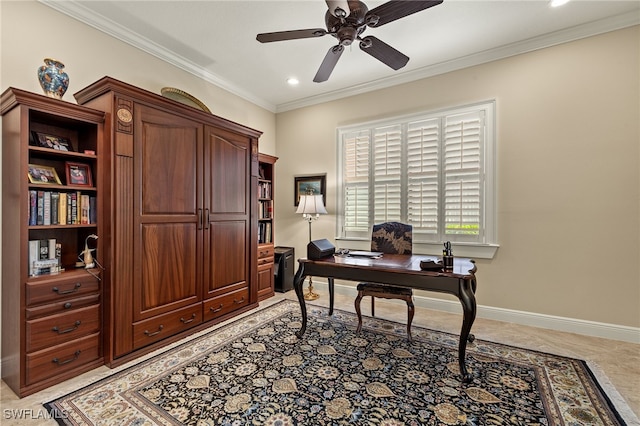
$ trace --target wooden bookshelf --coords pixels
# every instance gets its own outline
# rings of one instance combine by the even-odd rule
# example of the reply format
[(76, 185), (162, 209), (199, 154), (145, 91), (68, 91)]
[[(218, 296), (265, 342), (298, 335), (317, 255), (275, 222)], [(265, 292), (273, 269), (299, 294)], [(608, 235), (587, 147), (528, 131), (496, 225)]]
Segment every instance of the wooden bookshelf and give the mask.
[(265, 154), (259, 154), (258, 159), (259, 163), (258, 196), (258, 299), (261, 301), (274, 295), (274, 216), (275, 164), (278, 158)]

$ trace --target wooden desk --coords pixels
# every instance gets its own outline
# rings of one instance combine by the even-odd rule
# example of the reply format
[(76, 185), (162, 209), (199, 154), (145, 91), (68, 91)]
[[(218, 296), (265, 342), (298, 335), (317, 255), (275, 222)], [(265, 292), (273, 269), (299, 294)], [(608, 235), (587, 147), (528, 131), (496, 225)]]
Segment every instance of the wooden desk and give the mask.
[(329, 315), (333, 314), (334, 296), (334, 279), (390, 284), (408, 288), (446, 293), (454, 295), (460, 300), (463, 308), (463, 320), (459, 343), (459, 366), (463, 381), (470, 382), (472, 378), (466, 369), (465, 358), (467, 341), (473, 341), (474, 336), (470, 333), (476, 314), (476, 306), (475, 293), (477, 284), (475, 274), (477, 269), (473, 260), (455, 257), (453, 270), (445, 272), (425, 271), (420, 270), (420, 261), (428, 259), (435, 260), (433, 256), (411, 255), (397, 255), (385, 254), (382, 258), (372, 259), (361, 257), (342, 257), (338, 256), (316, 261), (303, 258), (298, 260), (299, 267), (294, 278), (294, 288), (300, 304), (302, 315), (302, 327), (296, 334), (300, 339), (306, 331), (307, 319), (306, 305), (303, 293), (303, 284), (306, 276), (323, 277), (328, 278), (330, 299)]

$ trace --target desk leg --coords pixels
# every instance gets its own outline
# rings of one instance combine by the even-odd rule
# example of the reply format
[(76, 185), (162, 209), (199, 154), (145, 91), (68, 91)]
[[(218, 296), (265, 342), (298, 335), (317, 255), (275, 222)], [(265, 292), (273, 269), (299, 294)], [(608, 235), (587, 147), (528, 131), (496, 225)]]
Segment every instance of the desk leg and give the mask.
[(297, 338), (301, 338), (306, 331), (307, 319), (306, 303), (305, 303), (303, 287), (304, 281), (306, 277), (304, 270), (304, 264), (300, 263), (297, 271), (295, 275), (293, 285), (300, 305), (302, 318), (302, 326), (300, 330), (296, 334)]
[(334, 279), (332, 278), (328, 278), (328, 283), (330, 300), (329, 315), (329, 316), (333, 315), (334, 301)]
[(472, 381), (472, 376), (468, 372), (466, 368), (466, 350), (467, 342), (470, 337), (470, 332), (476, 316), (476, 303), (474, 291), (475, 287), (475, 280), (459, 280), (459, 296), (463, 309), (463, 323), (460, 335), (459, 348), (459, 363), (460, 371), (462, 376), (463, 382), (468, 383)]

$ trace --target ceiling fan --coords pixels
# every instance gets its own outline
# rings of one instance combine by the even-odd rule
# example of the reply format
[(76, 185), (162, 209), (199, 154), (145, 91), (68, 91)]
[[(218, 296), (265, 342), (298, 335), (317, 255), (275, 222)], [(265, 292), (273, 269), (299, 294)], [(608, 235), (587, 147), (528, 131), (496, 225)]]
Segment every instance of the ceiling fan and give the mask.
[(329, 49), (314, 78), (313, 82), (322, 82), (328, 79), (342, 54), (345, 46), (349, 46), (358, 39), (360, 49), (394, 69), (397, 70), (405, 66), (410, 58), (373, 36), (360, 37), (367, 27), (377, 27), (437, 5), (444, 0), (421, 1), (415, 0), (392, 0), (370, 10), (364, 3), (358, 0), (326, 0), (328, 8), (325, 17), (327, 30), (320, 28), (283, 31), (258, 34), (256, 38), (261, 43), (307, 38), (320, 37), (329, 34), (338, 39), (339, 43)]

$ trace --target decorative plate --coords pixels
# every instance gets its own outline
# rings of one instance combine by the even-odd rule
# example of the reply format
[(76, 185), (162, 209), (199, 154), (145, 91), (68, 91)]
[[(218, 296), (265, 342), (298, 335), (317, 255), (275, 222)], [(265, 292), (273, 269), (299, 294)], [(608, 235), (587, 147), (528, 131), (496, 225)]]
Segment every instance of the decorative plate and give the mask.
[(201, 110), (208, 113), (212, 113), (206, 105), (196, 98), (188, 93), (176, 88), (168, 87), (163, 87), (161, 91), (162, 96), (179, 102), (184, 104)]

